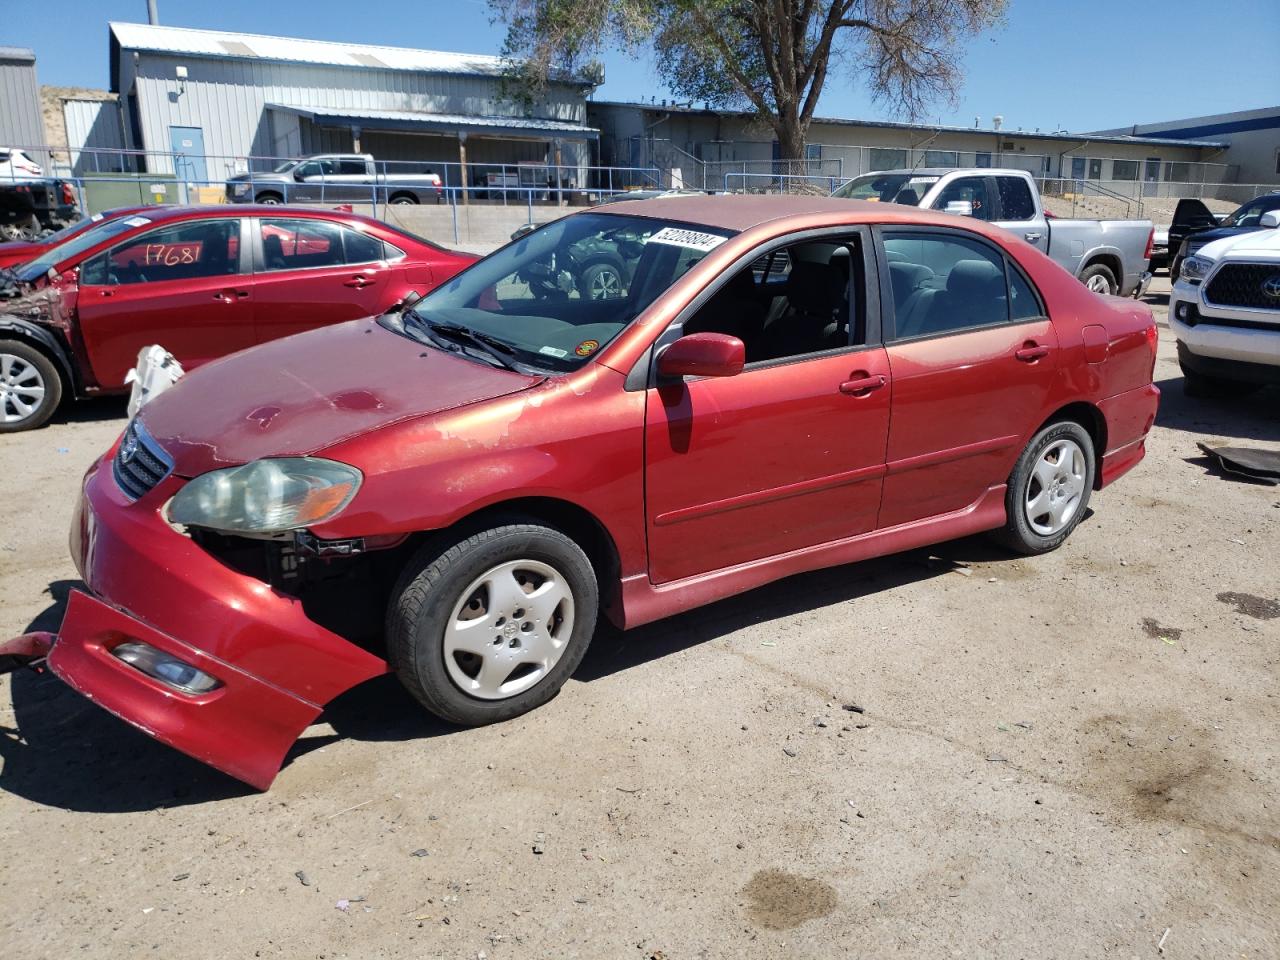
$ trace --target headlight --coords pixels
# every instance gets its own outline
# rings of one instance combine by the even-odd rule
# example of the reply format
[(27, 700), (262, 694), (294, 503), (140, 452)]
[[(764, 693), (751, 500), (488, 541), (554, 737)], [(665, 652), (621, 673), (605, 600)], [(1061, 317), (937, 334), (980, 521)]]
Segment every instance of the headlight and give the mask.
[(324, 459), (302, 457), (257, 460), (239, 467), (214, 471), (197, 477), (181, 489), (169, 505), (169, 518), (172, 523), (207, 528), (224, 532), (275, 533), (309, 526), (334, 516), (348, 504), (360, 486), (362, 475), (353, 467)]
[(1203, 280), (1214, 265), (1214, 261), (1197, 255), (1188, 257), (1182, 262), (1180, 270), (1180, 277), (1190, 282), (1198, 282)]
[(241, 196), (247, 193), (249, 189), (249, 183), (239, 182), (234, 184), (233, 185), (233, 193), (237, 196)]

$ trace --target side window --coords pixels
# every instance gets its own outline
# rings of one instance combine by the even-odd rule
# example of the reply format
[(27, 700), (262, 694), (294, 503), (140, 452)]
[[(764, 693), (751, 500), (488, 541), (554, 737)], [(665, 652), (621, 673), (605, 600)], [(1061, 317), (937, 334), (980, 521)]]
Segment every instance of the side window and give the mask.
[(772, 252), (741, 268), (684, 324), (683, 333), (714, 332), (735, 336), (744, 342), (748, 364), (762, 363), (865, 343), (865, 308), (863, 294), (865, 287), (859, 236), (796, 243)]
[(389, 243), (383, 241), (384, 257), (387, 261), (395, 261), (406, 257), (405, 251)]
[(218, 219), (183, 223), (149, 232), (112, 249), (105, 258), (106, 284), (126, 284), (219, 276), (238, 273), (238, 256), (240, 221), (236, 219)]
[(894, 306), (896, 339), (931, 336), (1007, 322), (1009, 313), (1003, 257), (985, 244), (956, 235), (886, 232), (884, 240)]
[(348, 159), (337, 161), (335, 174), (346, 176), (362, 176), (367, 174), (367, 169), (364, 161)]
[(346, 264), (361, 264), (379, 261), (384, 258), (382, 241), (352, 229), (342, 228), (342, 234), (344, 239), (345, 259)]
[(291, 270), (341, 265), (345, 262), (342, 234), (344, 229), (328, 221), (307, 219), (263, 218), (261, 222), (263, 265), (265, 271)]
[(296, 179), (299, 179), (319, 176), (322, 172), (320, 162), (312, 160), (302, 164), (295, 168), (294, 174)]
[(987, 195), (987, 180), (983, 177), (963, 177), (953, 181), (945, 187), (933, 204), (933, 210), (945, 211), (948, 203), (955, 202), (966, 202), (970, 204), (973, 218), (989, 221), (992, 217), (992, 206)]
[(109, 252), (104, 252), (83, 263), (81, 267), (78, 282), (80, 286), (93, 285), (106, 285), (108, 281), (108, 264)]
[(1020, 221), (1033, 220), (1036, 214), (1034, 201), (1028, 182), (1019, 177), (1003, 176), (997, 178), (1002, 210), (1001, 219), (1007, 221)]
[(1017, 268), (1010, 266), (1008, 270), (1010, 302), (1010, 319), (1014, 321), (1041, 317), (1045, 315), (1040, 300), (1027, 280)]

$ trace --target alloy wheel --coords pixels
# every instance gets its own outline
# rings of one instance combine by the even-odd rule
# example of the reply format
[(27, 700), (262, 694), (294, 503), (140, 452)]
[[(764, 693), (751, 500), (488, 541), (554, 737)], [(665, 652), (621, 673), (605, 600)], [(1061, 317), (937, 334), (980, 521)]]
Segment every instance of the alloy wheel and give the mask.
[(46, 393), (46, 385), (39, 369), (24, 358), (10, 354), (0, 353), (0, 421), (7, 424), (23, 422), (37, 413), (44, 401)]
[(502, 700), (532, 688), (550, 672), (563, 656), (574, 626), (574, 598), (565, 577), (552, 566), (529, 558), (500, 563), (474, 580), (462, 593), (445, 627), (443, 651), (448, 675), (461, 691), (479, 699)]
[(1028, 479), (1024, 499), (1027, 522), (1036, 534), (1047, 537), (1052, 536), (1068, 526), (1077, 514), (1084, 493), (1087, 462), (1084, 452), (1073, 439), (1060, 439), (1048, 445), (1041, 453)]

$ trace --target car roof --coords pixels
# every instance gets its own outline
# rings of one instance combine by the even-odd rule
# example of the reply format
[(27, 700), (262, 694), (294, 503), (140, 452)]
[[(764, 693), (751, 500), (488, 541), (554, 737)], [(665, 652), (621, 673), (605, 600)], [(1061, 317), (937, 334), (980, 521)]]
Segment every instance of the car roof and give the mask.
[(733, 231), (744, 231), (773, 221), (827, 214), (833, 224), (894, 221), (913, 221), (954, 224), (956, 218), (952, 215), (935, 214), (914, 207), (840, 198), (773, 195), (738, 195), (686, 196), (644, 200), (590, 208), (591, 213), (607, 216), (636, 216), (689, 223)]
[(209, 216), (239, 217), (247, 215), (292, 218), (309, 218), (336, 219), (377, 226), (399, 233), (403, 231), (374, 218), (361, 214), (329, 208), (298, 207), (275, 204), (207, 204), (203, 205), (152, 205), (137, 209), (134, 215), (144, 215), (154, 223), (160, 223)]
[(867, 176), (884, 175), (941, 176), (955, 173), (963, 173), (969, 175), (1031, 175), (1025, 170), (1016, 168), (942, 167), (921, 167), (917, 168), (904, 168), (874, 171), (859, 175), (853, 179), (857, 179)]

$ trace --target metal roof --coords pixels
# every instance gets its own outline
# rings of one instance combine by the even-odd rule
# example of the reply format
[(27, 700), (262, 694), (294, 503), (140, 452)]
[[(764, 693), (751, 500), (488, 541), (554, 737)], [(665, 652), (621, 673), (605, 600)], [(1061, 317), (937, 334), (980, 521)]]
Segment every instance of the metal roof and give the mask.
[[(1041, 140), (1127, 144), (1225, 148), (1229, 144), (1198, 139), (1173, 139), (1154, 136), (1112, 135), (1066, 132), (1031, 132), (1023, 130), (981, 128), (950, 125), (822, 117), (813, 117), (812, 124), (982, 135)], [(673, 113), (729, 117), (755, 118), (755, 114), (749, 111), (719, 110), (680, 104), (663, 105), (652, 103), (617, 101), (589, 101), (588, 106), (628, 107), (656, 113)]]
[(7, 46), (0, 46), (0, 60), (8, 60), (34, 63), (36, 58), (33, 50), (26, 48)]
[(598, 139), (598, 129), (569, 122), (535, 118), (458, 115), (408, 111), (340, 108), (267, 103), (267, 109), (295, 114), (325, 125), (360, 126), (367, 130), (401, 130), (455, 132), (463, 131), (486, 135), (526, 136), (537, 135), (564, 136), (573, 139)]
[[(109, 27), (113, 48), (192, 56), (276, 61), (348, 67), (496, 77), (503, 73), (509, 63), (501, 57), (373, 45), (347, 43), (110, 21)], [(556, 77), (563, 82), (591, 85), (585, 78), (574, 76)], [(112, 62), (113, 88), (117, 85), (117, 59), (113, 50)]]

